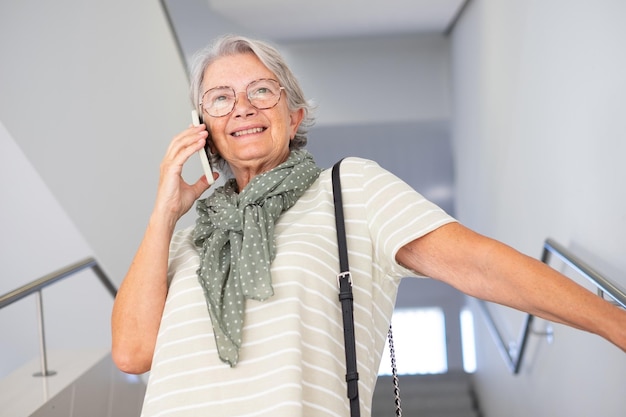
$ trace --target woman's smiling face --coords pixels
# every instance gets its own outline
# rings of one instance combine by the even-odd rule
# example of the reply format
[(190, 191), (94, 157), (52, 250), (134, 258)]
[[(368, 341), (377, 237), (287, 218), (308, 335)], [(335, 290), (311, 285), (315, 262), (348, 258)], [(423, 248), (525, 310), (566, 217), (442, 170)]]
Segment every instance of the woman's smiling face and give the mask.
[(204, 120), (211, 133), (214, 145), (221, 156), (229, 163), (241, 190), (252, 177), (272, 169), (286, 160), (290, 153), (289, 142), (295, 135), (303, 116), (303, 110), (293, 112), (289, 111), (285, 92), (280, 91), (281, 97), (276, 106), (269, 109), (259, 110), (252, 105), (246, 95), (246, 87), (253, 81), (261, 79), (276, 79), (275, 75), (252, 53), (245, 53), (220, 58), (208, 66), (204, 73), (203, 92), (216, 87), (225, 86), (232, 87), (236, 94), (237, 99), (232, 113), (222, 117), (213, 117), (204, 112)]

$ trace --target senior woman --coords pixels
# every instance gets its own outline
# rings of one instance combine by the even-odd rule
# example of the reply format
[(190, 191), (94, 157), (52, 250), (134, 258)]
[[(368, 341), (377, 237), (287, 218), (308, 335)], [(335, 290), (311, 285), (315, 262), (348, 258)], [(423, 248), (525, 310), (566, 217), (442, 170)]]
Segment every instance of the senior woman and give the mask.
[[(191, 93), (205, 124), (185, 129), (173, 139), (162, 162), (156, 202), (143, 239), (116, 298), (112, 317), (113, 357), (120, 370), (131, 373), (151, 371), (142, 416), (276, 416), (348, 415), (349, 405), (346, 392), (343, 332), (336, 282), (338, 263), (330, 172), (317, 167), (311, 155), (303, 149), (312, 117), (300, 86), (277, 51), (263, 42), (228, 35), (198, 55), (192, 74)], [(431, 277), (445, 282), (470, 295), (506, 305), (555, 321), (593, 332), (626, 350), (626, 313), (580, 287), (547, 266), (500, 243), (470, 231), (374, 162), (350, 157), (342, 162), (341, 175), (354, 298), (361, 415), (370, 416), (371, 398), (400, 279), (406, 276)], [(176, 222), (210, 186), (204, 177), (190, 185), (180, 177), (184, 163), (208, 143), (216, 163), (234, 175), (208, 197), (197, 202), (198, 219), (195, 227), (175, 232)]]

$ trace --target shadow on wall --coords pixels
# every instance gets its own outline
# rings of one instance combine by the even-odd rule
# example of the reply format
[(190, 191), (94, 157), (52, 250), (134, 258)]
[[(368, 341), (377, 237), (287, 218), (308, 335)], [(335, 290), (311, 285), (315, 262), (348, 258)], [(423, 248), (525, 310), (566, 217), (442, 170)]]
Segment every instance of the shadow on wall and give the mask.
[(444, 122), (408, 122), (404, 123), (394, 123), (346, 126), (323, 126), (311, 128), (307, 147), (320, 167), (330, 167), (339, 159), (349, 156), (355, 156), (373, 160), (402, 179), (429, 200), (438, 205), (448, 213), (454, 217), (454, 170), (448, 123)]

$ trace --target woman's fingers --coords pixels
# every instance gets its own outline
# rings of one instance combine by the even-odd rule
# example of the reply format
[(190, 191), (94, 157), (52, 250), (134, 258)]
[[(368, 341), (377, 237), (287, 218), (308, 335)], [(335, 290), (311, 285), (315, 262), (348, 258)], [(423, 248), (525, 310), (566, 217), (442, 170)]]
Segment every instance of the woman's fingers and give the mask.
[(182, 177), (183, 166), (192, 155), (204, 147), (208, 134), (203, 125), (190, 127), (174, 137), (169, 145), (160, 167), (160, 176), (157, 197), (157, 209), (163, 213), (169, 213), (177, 219), (189, 210), (193, 203), (209, 186), (207, 181), (198, 181), (192, 185), (186, 183)]
[(208, 134), (203, 124), (199, 126), (193, 126), (180, 133), (179, 135), (175, 136), (169, 146), (163, 161), (165, 165), (173, 164), (180, 168), (180, 172), (184, 164), (193, 154), (203, 148), (206, 142)]
[[(191, 187), (194, 197), (192, 203), (196, 200), (211, 186), (208, 182), (205, 175), (202, 175)], [(216, 176), (218, 176), (215, 172), (214, 175), (214, 180)]]

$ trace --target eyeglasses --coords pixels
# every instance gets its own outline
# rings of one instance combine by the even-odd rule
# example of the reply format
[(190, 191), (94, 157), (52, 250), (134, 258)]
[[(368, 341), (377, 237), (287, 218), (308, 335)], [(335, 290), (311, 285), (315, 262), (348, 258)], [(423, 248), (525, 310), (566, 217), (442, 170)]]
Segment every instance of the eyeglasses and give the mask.
[[(232, 87), (224, 86), (220, 86), (207, 90), (203, 95), (200, 104), (203, 110), (212, 117), (222, 117), (228, 115), (233, 111), (237, 101), (237, 94)], [(281, 90), (284, 90), (276, 80), (270, 79), (259, 79), (248, 84), (246, 88), (246, 95), (251, 105), (259, 110), (263, 110), (273, 108), (279, 102), (281, 95)]]

